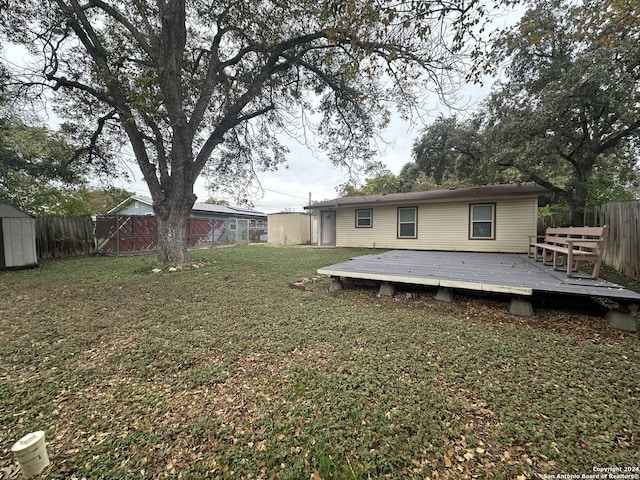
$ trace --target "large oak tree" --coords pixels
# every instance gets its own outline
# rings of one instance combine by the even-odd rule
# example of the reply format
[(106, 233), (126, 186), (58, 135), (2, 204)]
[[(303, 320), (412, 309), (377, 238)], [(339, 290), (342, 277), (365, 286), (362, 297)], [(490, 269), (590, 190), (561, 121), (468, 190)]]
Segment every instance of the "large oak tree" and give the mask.
[(550, 0), (541, 3), (527, 13), (519, 23), (517, 31), (505, 36), (497, 55), (511, 62), (506, 70), (509, 79), (487, 102), (485, 111), (486, 143), (495, 165), (516, 170), (525, 178), (545, 186), (565, 200), (571, 211), (571, 224), (583, 225), (585, 208), (593, 191), (608, 179), (624, 184), (633, 179), (637, 170), (638, 141), (640, 137), (640, 29), (638, 24), (596, 24), (586, 27), (596, 13), (607, 7), (609, 1), (597, 1), (577, 7), (558, 0)]
[[(594, 0), (578, 6), (555, 0), (548, 0), (537, 4), (527, 12), (513, 30), (502, 35), (492, 58), (495, 64), (504, 64), (504, 78), (470, 120), (441, 119), (430, 126), (414, 144), (416, 165), (438, 183), (445, 183), (454, 178), (467, 182), (534, 181), (546, 187), (570, 208), (572, 225), (583, 225), (586, 206), (597, 199), (618, 198), (621, 190), (636, 188), (638, 183), (640, 146), (640, 23), (625, 21), (626, 16), (616, 16), (615, 0)], [(600, 16), (603, 11), (613, 12), (606, 22)]]
[[(180, 263), (187, 260), (186, 222), (195, 199), (193, 185), (203, 170), (220, 184), (229, 179), (246, 182), (257, 170), (274, 168), (283, 161), (286, 153), (276, 136), (301, 125), (317, 134), (333, 162), (349, 166), (372, 159), (370, 139), (388, 119), (388, 108), (392, 103), (403, 109), (415, 108), (427, 91), (440, 90), (462, 69), (465, 41), (481, 30), (489, 4), (475, 0), (286, 0), (111, 0), (4, 0), (0, 20), (7, 40), (26, 45), (39, 62), (31, 72), (23, 72), (21, 82), (30, 96), (41, 87), (53, 88), (61, 113), (77, 123), (77, 135), (86, 134), (88, 152), (98, 160), (127, 141), (151, 193), (158, 224), (159, 262)], [(301, 112), (308, 113), (301, 123)]]

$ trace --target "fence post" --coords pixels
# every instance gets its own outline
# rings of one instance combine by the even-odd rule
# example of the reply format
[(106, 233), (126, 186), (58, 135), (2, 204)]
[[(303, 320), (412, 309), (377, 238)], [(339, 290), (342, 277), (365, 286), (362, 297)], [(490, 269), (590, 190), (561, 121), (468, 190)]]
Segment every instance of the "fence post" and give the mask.
[(119, 256), (120, 244), (120, 234), (119, 236), (120, 230), (120, 215), (116, 215), (116, 256)]

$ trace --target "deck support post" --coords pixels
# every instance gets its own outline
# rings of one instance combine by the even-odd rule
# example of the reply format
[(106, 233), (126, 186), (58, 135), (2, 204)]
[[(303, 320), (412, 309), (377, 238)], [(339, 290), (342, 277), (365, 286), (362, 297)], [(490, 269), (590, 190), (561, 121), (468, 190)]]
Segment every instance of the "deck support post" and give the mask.
[(638, 311), (640, 306), (637, 304), (633, 304), (629, 305), (621, 305), (619, 310), (609, 310), (605, 317), (611, 327), (621, 330), (632, 332), (638, 332), (640, 335), (640, 320)]
[(342, 282), (339, 278), (332, 278), (331, 281), (329, 288), (329, 291), (332, 292), (340, 291), (344, 289), (344, 286)]
[(444, 287), (440, 287), (442, 288), (439, 288), (436, 294), (435, 299), (438, 301), (448, 303), (453, 303), (453, 290), (450, 288)]
[(379, 290), (378, 295), (383, 296), (393, 296), (395, 293), (395, 286), (392, 284), (387, 282), (383, 282), (380, 286)]
[(516, 316), (531, 317), (535, 314), (534, 313), (531, 303), (529, 299), (524, 297), (512, 297), (510, 304), (509, 313)]

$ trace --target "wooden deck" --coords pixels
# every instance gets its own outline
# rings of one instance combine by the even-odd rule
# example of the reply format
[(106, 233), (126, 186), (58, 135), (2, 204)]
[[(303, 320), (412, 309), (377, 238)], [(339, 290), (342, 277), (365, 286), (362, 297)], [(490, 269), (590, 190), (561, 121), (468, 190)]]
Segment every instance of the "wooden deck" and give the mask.
[(640, 294), (623, 288), (618, 285), (599, 279), (568, 278), (565, 272), (559, 271), (528, 258), (526, 254), (500, 254), (480, 253), (394, 250), (378, 254), (356, 257), (348, 261), (318, 269), (318, 273), (336, 277), (373, 280), (383, 282), (442, 287), (530, 296), (537, 292), (556, 293), (587, 296), (605, 297), (629, 303), (640, 303)]

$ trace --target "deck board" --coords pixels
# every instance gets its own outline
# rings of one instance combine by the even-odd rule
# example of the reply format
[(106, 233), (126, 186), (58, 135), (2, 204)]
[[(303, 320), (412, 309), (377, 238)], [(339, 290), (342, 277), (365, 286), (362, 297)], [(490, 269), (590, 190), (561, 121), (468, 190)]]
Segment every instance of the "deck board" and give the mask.
[(354, 258), (348, 261), (318, 269), (318, 273), (336, 277), (342, 277), (396, 283), (445, 287), (529, 296), (537, 292), (558, 293), (574, 295), (597, 296), (640, 303), (640, 294), (601, 279), (594, 279), (567, 277), (565, 272), (553, 270), (551, 266), (543, 266), (541, 262), (536, 262), (525, 254), (503, 254), (459, 252), (393, 250)]

